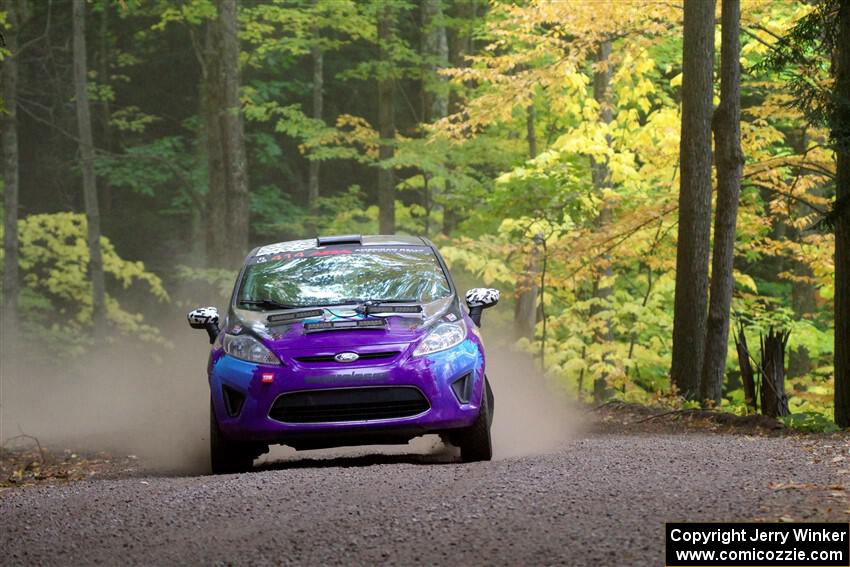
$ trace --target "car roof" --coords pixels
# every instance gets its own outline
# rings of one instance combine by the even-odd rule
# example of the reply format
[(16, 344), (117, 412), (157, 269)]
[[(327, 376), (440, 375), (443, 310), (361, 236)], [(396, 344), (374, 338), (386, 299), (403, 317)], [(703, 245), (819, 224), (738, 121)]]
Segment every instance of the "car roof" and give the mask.
[(365, 235), (361, 237), (361, 242), (363, 246), (376, 245), (429, 245), (423, 238), (417, 236), (395, 235)]
[[(324, 235), (318, 238), (287, 241), (267, 244), (253, 249), (248, 258), (286, 251), (305, 250), (334, 245), (377, 246), (431, 246), (430, 242), (421, 237), (402, 235), (352, 235), (335, 237)], [(318, 240), (323, 239), (333, 240), (334, 238), (342, 240), (321, 245)]]

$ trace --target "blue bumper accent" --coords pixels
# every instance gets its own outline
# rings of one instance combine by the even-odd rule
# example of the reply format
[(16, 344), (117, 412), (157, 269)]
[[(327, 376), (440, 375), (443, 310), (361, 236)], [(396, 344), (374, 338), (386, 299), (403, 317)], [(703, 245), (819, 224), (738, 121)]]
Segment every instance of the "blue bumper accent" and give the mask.
[[(304, 362), (305, 356), (314, 355), (316, 351), (282, 350), (278, 353), (284, 364), (280, 366), (263, 365), (246, 362), (215, 351), (211, 359), (209, 379), (214, 410), (222, 433), (235, 440), (286, 444), (288, 436), (294, 438), (301, 434), (326, 433), (330, 439), (337, 430), (369, 432), (387, 430), (410, 432), (410, 437), (430, 432), (443, 432), (471, 425), (478, 415), (484, 387), (484, 354), (477, 337), (471, 336), (454, 348), (421, 357), (413, 357), (411, 344), (375, 346), (371, 350), (396, 351), (397, 355), (387, 360), (362, 360), (349, 364), (342, 364), (334, 361)], [(286, 393), (329, 389), (370, 387), (402, 386), (418, 388), (430, 405), (430, 410), (408, 417), (324, 423), (286, 423), (269, 418), (269, 413), (276, 399)], [(223, 392), (224, 385), (244, 395), (244, 403), (236, 416), (229, 416), (226, 410)], [(469, 403), (459, 401), (450, 384), (467, 373), (472, 375)], [(272, 374), (272, 383), (262, 383), (263, 374)]]

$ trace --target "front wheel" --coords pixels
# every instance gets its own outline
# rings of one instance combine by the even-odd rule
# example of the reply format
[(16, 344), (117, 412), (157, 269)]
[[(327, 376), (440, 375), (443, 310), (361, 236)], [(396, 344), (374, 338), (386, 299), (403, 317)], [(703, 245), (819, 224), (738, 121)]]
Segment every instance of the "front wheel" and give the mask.
[(489, 384), (485, 383), (485, 392), (483, 392), (479, 414), (472, 425), (460, 431), (457, 438), (463, 462), (471, 462), (488, 461), (492, 459), (492, 443), (490, 431), (492, 420), (492, 392), (489, 388)]
[(227, 439), (220, 430), (212, 403), (210, 409), (210, 457), (212, 474), (228, 474), (244, 472), (251, 470), (254, 458), (259, 455), (251, 447)]

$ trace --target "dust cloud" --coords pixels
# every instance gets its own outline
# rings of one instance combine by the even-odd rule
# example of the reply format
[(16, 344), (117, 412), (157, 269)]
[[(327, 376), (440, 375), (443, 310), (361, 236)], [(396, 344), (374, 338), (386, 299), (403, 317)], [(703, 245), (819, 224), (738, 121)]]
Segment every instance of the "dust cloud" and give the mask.
[[(165, 320), (158, 321), (171, 348), (150, 347), (124, 339), (110, 339), (107, 344), (80, 357), (59, 360), (46, 356), (11, 356), (5, 352), (0, 377), (0, 444), (22, 433), (36, 437), (50, 447), (87, 451), (106, 451), (118, 457), (136, 455), (144, 468), (162, 473), (201, 474), (208, 471), (209, 401), (206, 367), (209, 346), (204, 333), (187, 328), (183, 309), (173, 307)], [(495, 414), (493, 428), (494, 458), (499, 459), (548, 452), (580, 431), (580, 411), (549, 388), (529, 356), (512, 350), (507, 340), (484, 328), (487, 351), (487, 370), (495, 395)], [(357, 448), (299, 452), (276, 446), (259, 463), (305, 459), (338, 458), (375, 453), (386, 455), (427, 455), (438, 460), (453, 460), (458, 450), (443, 445), (436, 436), (425, 436), (404, 446)]]
[[(529, 354), (514, 349), (509, 331), (496, 327), (491, 329), (485, 324), (482, 330), (487, 359), (487, 374), (494, 392), (495, 410), (492, 432), (495, 460), (547, 453), (583, 432), (583, 415), (581, 407), (548, 383)], [(317, 465), (333, 460), (348, 462), (372, 463), (383, 462), (377, 456), (397, 457), (402, 455), (412, 457), (414, 462), (451, 462), (459, 459), (459, 450), (453, 446), (444, 444), (436, 434), (412, 439), (407, 445), (391, 446), (370, 446), (326, 449), (297, 452), (288, 447), (275, 446), (257, 462), (261, 465), (289, 465), (303, 459)]]
[(205, 366), (209, 347), (204, 334), (190, 332), (182, 313), (174, 313), (175, 321), (164, 321), (163, 336), (170, 342), (170, 348), (153, 347), (126, 339), (109, 338), (106, 344), (95, 348), (83, 356), (57, 359), (47, 353), (40, 354), (33, 345), (19, 347), (16, 353), (5, 352), (0, 375), (0, 443), (23, 433), (37, 437), (41, 443), (56, 449), (68, 448), (77, 451), (107, 452), (117, 457), (137, 456), (144, 467), (163, 472), (200, 473), (207, 471), (208, 454), (209, 400)]
[(549, 384), (532, 358), (527, 354), (514, 349), (506, 331), (498, 328), (489, 330), (485, 324), (482, 330), (486, 354), (486, 371), (494, 392), (495, 404), (494, 420), (491, 432), (494, 446), (494, 458), (497, 459), (547, 453), (583, 431), (583, 414), (579, 405), (566, 397), (564, 393)]

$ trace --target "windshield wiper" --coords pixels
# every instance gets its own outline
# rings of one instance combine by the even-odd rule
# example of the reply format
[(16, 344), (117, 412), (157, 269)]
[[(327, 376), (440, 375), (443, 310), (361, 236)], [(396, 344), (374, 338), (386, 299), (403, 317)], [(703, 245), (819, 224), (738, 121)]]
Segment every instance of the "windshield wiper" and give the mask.
[(255, 306), (268, 309), (296, 309), (302, 307), (294, 305), (281, 303), (271, 299), (266, 298), (262, 299), (258, 299), (240, 300), (237, 302), (241, 305)]
[(242, 305), (255, 306), (267, 309), (303, 309), (327, 307), (356, 304), (358, 309), (376, 311), (379, 306), (385, 304), (408, 303), (418, 304), (419, 302), (414, 299), (375, 299), (349, 298), (339, 300), (332, 303), (327, 303), (303, 305), (295, 305), (282, 303), (269, 298), (261, 299), (247, 299), (239, 300), (238, 304)]

